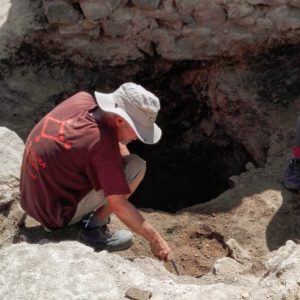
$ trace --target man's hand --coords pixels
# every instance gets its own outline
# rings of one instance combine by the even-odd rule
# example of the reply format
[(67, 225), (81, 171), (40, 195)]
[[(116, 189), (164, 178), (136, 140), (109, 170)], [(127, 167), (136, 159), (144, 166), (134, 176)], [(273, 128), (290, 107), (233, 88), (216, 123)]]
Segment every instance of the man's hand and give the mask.
[(115, 213), (118, 218), (126, 225), (132, 230), (137, 233), (144, 237), (150, 244), (152, 252), (155, 256), (162, 260), (168, 261), (172, 259), (171, 254), (171, 250), (167, 243), (158, 232), (154, 229), (152, 225), (147, 222), (140, 213), (131, 203), (127, 201), (125, 195), (111, 195), (107, 196), (108, 204), (111, 212)]
[(168, 261), (169, 261), (172, 259), (171, 250), (167, 242), (162, 238), (158, 239), (160, 240), (151, 241), (149, 242), (151, 247), (151, 250), (154, 255), (161, 260)]

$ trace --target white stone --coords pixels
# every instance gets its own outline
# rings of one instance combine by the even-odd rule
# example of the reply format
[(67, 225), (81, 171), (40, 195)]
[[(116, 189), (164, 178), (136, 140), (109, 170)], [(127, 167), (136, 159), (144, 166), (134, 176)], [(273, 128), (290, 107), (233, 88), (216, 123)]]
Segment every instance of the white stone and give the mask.
[[(137, 258), (132, 261), (127, 260), (117, 255), (104, 251), (97, 253), (90, 248), (77, 242), (66, 241), (58, 243), (49, 243), (45, 241), (43, 245), (22, 243), (13, 245), (0, 249), (0, 299), (6, 299), (88, 299), (92, 300), (101, 299), (125, 299), (125, 293), (130, 287), (147, 291), (153, 295), (151, 299), (182, 300), (214, 299), (218, 300), (247, 299), (255, 300), (268, 299), (298, 299), (290, 297), (297, 295), (300, 271), (300, 247), (291, 242), (273, 253), (269, 260), (276, 257), (282, 263), (275, 269), (271, 269), (265, 274), (255, 277), (243, 272), (243, 268), (238, 269), (239, 263), (229, 258), (220, 259), (217, 263), (218, 273), (223, 275), (221, 284), (213, 273), (203, 276), (200, 280), (190, 279), (186, 276), (177, 276), (168, 272), (161, 262), (148, 258)], [(280, 271), (280, 284), (278, 280), (278, 271)]]
[(0, 19), (0, 27), (2, 27), (2, 25), (6, 22), (8, 18), (8, 14), (11, 7), (11, 1), (9, 0), (2, 0), (1, 2)]
[(228, 18), (231, 19), (237, 19), (242, 18), (248, 15), (254, 11), (254, 7), (248, 4), (247, 2), (234, 0), (225, 0), (226, 9), (227, 9)]
[(43, 14), (43, 9), (41, 6), (39, 1), (26, 0), (18, 1), (5, 0), (1, 0), (0, 13), (0, 59), (6, 58), (12, 55), (16, 48), (21, 44), (23, 40), (26, 35), (30, 35), (37, 30), (42, 29), (44, 25), (41, 24), (39, 20), (41, 15)]
[(0, 127), (0, 175), (1, 181), (8, 177), (14, 177), (19, 179), (21, 163), (22, 161), (22, 156), (24, 148), (24, 143), (16, 133), (4, 127)]

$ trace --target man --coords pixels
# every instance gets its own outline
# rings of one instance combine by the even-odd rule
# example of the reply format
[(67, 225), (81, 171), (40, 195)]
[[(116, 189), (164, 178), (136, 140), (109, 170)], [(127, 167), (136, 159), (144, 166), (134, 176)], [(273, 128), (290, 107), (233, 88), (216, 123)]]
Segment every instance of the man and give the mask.
[(295, 144), (293, 147), (293, 156), (289, 161), (288, 165), (283, 178), (283, 184), (286, 188), (290, 190), (299, 191), (300, 189), (300, 117), (298, 117), (296, 127), (296, 137)]
[[(131, 155), (125, 145), (138, 138), (144, 143), (151, 144), (157, 143), (161, 136), (161, 129), (154, 123), (160, 108), (159, 98), (141, 86), (133, 83), (124, 83), (115, 92), (108, 94), (95, 92), (95, 97), (85, 92), (79, 92), (57, 106), (40, 121), (33, 129), (26, 142), (22, 166), (20, 187), (21, 195), (21, 206), (28, 214), (40, 222), (46, 230), (54, 230), (84, 220), (85, 224), (80, 236), (84, 242), (98, 248), (116, 251), (130, 247), (133, 241), (133, 235), (127, 230), (112, 230), (108, 225), (112, 212), (132, 230), (145, 238), (150, 244), (153, 254), (157, 257), (166, 261), (171, 259), (171, 252), (167, 243), (155, 229), (146, 221), (135, 207), (127, 200), (143, 179), (146, 167), (145, 162), (136, 155)], [(89, 214), (88, 220), (83, 218)]]

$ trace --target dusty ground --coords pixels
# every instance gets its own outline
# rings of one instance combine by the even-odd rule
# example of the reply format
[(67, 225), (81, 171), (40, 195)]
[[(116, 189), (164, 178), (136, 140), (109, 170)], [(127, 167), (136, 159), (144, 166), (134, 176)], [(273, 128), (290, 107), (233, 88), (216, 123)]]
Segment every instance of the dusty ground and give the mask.
[[(300, 110), (300, 102), (296, 101), (294, 105), (280, 114), (275, 116), (277, 124), (282, 124), (274, 132), (268, 154), (268, 159), (265, 168), (255, 168), (249, 163), (248, 171), (238, 176), (231, 178), (234, 187), (208, 203), (200, 204), (174, 214), (149, 210), (142, 210), (144, 217), (157, 228), (171, 245), (181, 274), (199, 277), (210, 271), (214, 262), (218, 258), (231, 255), (231, 251), (225, 242), (232, 237), (250, 254), (258, 258), (265, 255), (270, 251), (277, 249), (290, 239), (296, 242), (300, 239), (300, 195), (286, 190), (281, 186), (281, 178), (286, 165), (287, 159), (291, 154), (291, 147), (294, 137), (294, 126), (296, 117)], [(16, 194), (12, 203), (0, 207), (0, 240), (2, 246), (25, 240), (32, 243), (57, 242), (64, 240), (77, 240), (80, 228), (78, 224), (65, 229), (49, 233), (44, 231), (42, 227), (28, 216), (20, 227), (17, 223), (22, 223), (22, 215), (17, 205), (18, 195)], [(143, 256), (152, 256), (148, 243), (137, 235), (134, 245), (129, 249), (118, 254), (130, 258)], [(113, 226), (118, 227), (124, 227), (117, 219), (113, 218)], [(167, 263), (166, 268), (175, 273), (171, 264)], [(261, 271), (259, 267), (253, 271)]]
[[(173, 215), (157, 212), (148, 212), (144, 211), (143, 214), (154, 226), (160, 230), (170, 244), (171, 248), (173, 249), (180, 273), (183, 274), (198, 277), (210, 271), (213, 263), (217, 258), (230, 255), (230, 249), (226, 244), (224, 238), (217, 230), (212, 219), (208, 216), (200, 217), (196, 222), (194, 217), (192, 223), (187, 225), (187, 220), (183, 221), (180, 215)], [(62, 230), (51, 232), (45, 232), (41, 226), (36, 221), (29, 217), (26, 217), (25, 224), (18, 226), (17, 224), (20, 220), (22, 214), (15, 203), (10, 207), (2, 208), (1, 224), (2, 230), (0, 237), (3, 247), (13, 243), (24, 241), (31, 243), (35, 243), (58, 242), (64, 240), (79, 240), (78, 235), (81, 229), (79, 225), (74, 225)], [(130, 259), (143, 256), (153, 257), (148, 244), (140, 237), (136, 235), (134, 245), (129, 249), (118, 253)], [(112, 223), (117, 227), (125, 227), (114, 217)], [(172, 272), (176, 272), (170, 263), (166, 263), (166, 268)]]
[[(148, 210), (142, 211), (145, 218), (157, 228), (171, 245), (181, 274), (199, 277), (211, 270), (213, 264), (217, 258), (231, 255), (231, 251), (226, 244), (227, 239), (233, 238), (252, 255), (259, 258), (269, 252), (278, 248), (291, 238), (297, 243), (300, 238), (300, 196), (285, 190), (281, 184), (281, 178), (286, 165), (287, 159), (291, 154), (291, 147), (293, 143), (295, 121), (300, 112), (300, 99), (287, 109), (277, 110), (274, 114), (274, 131), (272, 137), (272, 142), (268, 150), (268, 158), (265, 167), (256, 169), (249, 165), (249, 171), (231, 179), (234, 187), (208, 203), (197, 205), (175, 214)], [(65, 240), (77, 240), (80, 227), (75, 225), (65, 229), (49, 233), (44, 231), (42, 227), (31, 218), (22, 219), (23, 213), (17, 208), (18, 196), (16, 193), (10, 203), (0, 206), (0, 247), (4, 247), (12, 243), (16, 243), (24, 240), (31, 243), (59, 242)], [(70, 83), (60, 80), (58, 85), (54, 79), (57, 73), (43, 74), (43, 69), (40, 74), (42, 82), (38, 81), (39, 89), (36, 88), (36, 78), (27, 69), (27, 64), (22, 71), (14, 70), (8, 79), (10, 88), (15, 91), (8, 99), (21, 98), (16, 103), (22, 103), (23, 98), (29, 99), (20, 92), (27, 89), (37, 94), (35, 99), (43, 99), (50, 86), (59, 95), (64, 91), (67, 84), (69, 90), (75, 87)], [(26, 115), (26, 119), (22, 119), (17, 110), (25, 109), (10, 100), (8, 109), (4, 109), (5, 114), (15, 113), (7, 119), (11, 120), (6, 126), (16, 130), (17, 125), (11, 125), (24, 123), (24, 127), (33, 122), (31, 114)], [(118, 253), (129, 258), (144, 256), (152, 256), (148, 244), (140, 237), (136, 236), (135, 244), (128, 250)], [(43, 104), (34, 103), (40, 114), (50, 109)], [(112, 222), (117, 227), (124, 227), (115, 217)], [(165, 265), (171, 272), (175, 272), (170, 263)], [(194, 195), (195, 198), (201, 200), (201, 195)], [(16, 1), (15, 5), (24, 5)], [(252, 271), (260, 271), (260, 265), (257, 269)], [(6, 77), (10, 72), (4, 73)], [(14, 118), (19, 118), (17, 123)], [(2, 26), (2, 36), (4, 31)]]
[[(199, 277), (210, 271), (214, 262), (218, 258), (231, 255), (231, 251), (225, 242), (232, 237), (250, 254), (259, 258), (283, 245), (289, 238), (297, 242), (300, 238), (300, 195), (286, 190), (281, 186), (281, 178), (286, 165), (287, 159), (290, 155), (294, 136), (294, 125), (300, 107), (300, 103), (298, 100), (290, 109), (283, 111), (280, 116), (275, 116), (277, 124), (281, 124), (274, 132), (268, 154), (268, 159), (265, 167), (256, 169), (249, 163), (248, 171), (238, 176), (231, 178), (234, 187), (208, 203), (200, 204), (174, 214), (149, 210), (142, 210), (144, 217), (157, 228), (171, 245), (181, 274)], [(0, 208), (0, 240), (3, 247), (9, 244), (25, 240), (32, 243), (58, 242), (64, 240), (77, 240), (80, 226), (75, 225), (65, 229), (49, 233), (44, 231), (42, 227), (32, 219), (27, 217), (23, 225), (19, 226), (18, 223), (23, 223), (22, 214), (17, 206), (18, 197), (16, 193), (13, 201)], [(136, 236), (134, 245), (129, 249), (118, 254), (130, 258), (143, 256), (152, 256), (148, 244), (141, 237)], [(117, 219), (113, 217), (113, 226), (118, 227), (124, 227)], [(166, 268), (175, 273), (171, 264), (167, 263)], [(259, 267), (253, 271), (261, 271)]]

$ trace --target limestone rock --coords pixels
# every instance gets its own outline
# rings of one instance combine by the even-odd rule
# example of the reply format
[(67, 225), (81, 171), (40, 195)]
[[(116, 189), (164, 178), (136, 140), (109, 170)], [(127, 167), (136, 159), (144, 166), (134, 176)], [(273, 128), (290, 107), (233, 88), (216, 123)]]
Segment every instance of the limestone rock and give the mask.
[(122, 2), (122, 0), (80, 0), (80, 5), (84, 14), (84, 15), (89, 21), (93, 21), (100, 20), (107, 18)]
[[(71, 299), (77, 298), (84, 299), (126, 299), (126, 292), (130, 289), (146, 291), (148, 296), (152, 293), (151, 299), (189, 299), (193, 300), (200, 299), (248, 299), (256, 300), (267, 299), (288, 299), (299, 292), (300, 247), (290, 241), (271, 256), (268, 261), (269, 266), (265, 275), (250, 276), (238, 271), (238, 264), (231, 260), (223, 259), (223, 268), (217, 267), (223, 275), (223, 283), (219, 283), (215, 275), (209, 274), (197, 280), (183, 276), (177, 276), (166, 271), (161, 262), (148, 258), (136, 258), (130, 261), (105, 251), (98, 253), (93, 252), (90, 248), (76, 242), (66, 241), (58, 243), (29, 244), (25, 243), (15, 244), (0, 250), (0, 282), (1, 286), (0, 295), (1, 299), (16, 299), (20, 298), (41, 299), (60, 299), (64, 298)], [(275, 265), (271, 263), (272, 259), (277, 261)], [(222, 262), (218, 261), (217, 265)]]
[(23, 141), (19, 138), (17, 134), (10, 130), (4, 127), (0, 127), (0, 248), (6, 239), (9, 239), (12, 233), (18, 225), (24, 223), (25, 215), (18, 205), (19, 197), (19, 185), (20, 169), (24, 147)]
[(130, 287), (126, 292), (126, 297), (130, 299), (137, 300), (146, 300), (151, 298), (152, 297), (152, 293), (147, 291), (135, 288)]
[(293, 7), (300, 8), (300, 1), (298, 0), (289, 0), (288, 3)]
[(277, 30), (282, 31), (293, 30), (297, 30), (300, 26), (300, 12), (297, 10), (292, 10), (287, 6), (285, 5), (274, 8), (267, 15), (267, 16), (272, 22), (275, 26)]
[(125, 9), (121, 10), (117, 10), (110, 15), (108, 19), (102, 22), (102, 27), (105, 35), (113, 37), (122, 36), (131, 31), (131, 21), (134, 16), (135, 12), (129, 9)]
[(275, 1), (271, 0), (248, 0), (247, 2), (252, 5), (273, 5), (271, 4)]
[(232, 252), (232, 257), (238, 262), (242, 264), (246, 264), (250, 262), (252, 258), (251, 257), (235, 240), (231, 239), (228, 242), (227, 240), (227, 244), (230, 248)]
[[(174, 2), (178, 11), (180, 15), (190, 15), (194, 9), (198, 6), (200, 1), (196, 0), (183, 1), (181, 0), (175, 0)], [(202, 2), (210, 2), (207, 0), (205, 1)]]
[(2, 59), (11, 56), (13, 52), (17, 49), (24, 39), (25, 36), (31, 36), (33, 32), (39, 31), (44, 28), (44, 24), (41, 20), (41, 15), (44, 20), (44, 13), (43, 8), (40, 4), (40, 1), (35, 1), (27, 0), (21, 1), (1, 0), (0, 15), (0, 59)]
[(240, 263), (233, 259), (228, 257), (223, 257), (225, 258), (218, 259), (215, 263), (212, 272), (214, 275), (225, 274), (229, 275), (230, 274), (234, 276), (235, 276), (243, 271), (243, 268), (242, 268)]
[(70, 1), (62, 0), (43, 0), (43, 2), (45, 13), (49, 22), (49, 23), (56, 24), (68, 24), (72, 23), (76, 21), (80, 18), (80, 16), (79, 12), (75, 10), (73, 6), (68, 2)]
[(24, 148), (24, 142), (20, 139), (16, 133), (4, 127), (0, 127), (0, 142), (1, 140), (0, 147), (0, 176), (1, 180), (12, 176), (18, 179), (20, 174), (20, 168), (22, 159), (22, 155)]
[[(15, 44), (17, 40), (13, 37), (15, 33), (21, 41), (26, 38), (34, 39), (41, 36), (39, 30), (43, 28), (43, 45), (48, 45), (56, 54), (60, 51), (65, 55), (70, 55), (71, 59), (84, 61), (86, 57), (98, 63), (105, 63), (108, 56), (114, 66), (120, 62), (113, 52), (102, 58), (101, 53), (103, 52), (100, 32), (112, 39), (118, 37), (120, 42), (119, 49), (123, 46), (123, 40), (129, 40), (136, 52), (140, 51), (146, 55), (157, 55), (170, 60), (201, 60), (214, 59), (218, 57), (233, 57), (255, 52), (265, 49), (266, 45), (270, 47), (285, 43), (296, 44), (300, 39), (297, 32), (300, 26), (300, 15), (299, 10), (300, 4), (298, 0), (219, 0), (161, 1), (135, 0), (128, 4), (128, 0), (80, 0), (76, 1), (58, 0), (44, 0), (42, 9), (32, 0), (23, 1), (16, 3), (9, 10), (9, 0), (4, 0), (0, 22), (5, 24), (0, 33), (2, 37), (0, 46), (10, 40)], [(93, 57), (89, 46), (79, 50), (77, 46), (90, 39), (98, 41), (99, 55), (95, 50)], [(126, 52), (131, 50), (130, 46), (124, 52), (124, 63), (141, 58)], [(84, 29), (81, 25), (85, 20), (95, 25)], [(22, 18), (12, 18), (5, 23), (6, 16), (20, 16), (20, 10)], [(26, 19), (28, 14), (23, 13), (25, 6), (28, 13), (31, 8), (31, 19)], [(27, 35), (28, 21), (33, 32)], [(47, 17), (49, 24), (42, 22)], [(76, 35), (76, 40), (71, 41)], [(0, 51), (1, 55), (6, 52)]]
[(220, 25), (224, 23), (226, 19), (226, 15), (222, 6), (214, 2), (210, 1), (204, 2), (204, 1), (200, 3), (195, 7), (193, 14), (193, 15), (197, 24), (204, 25), (209, 26), (207, 25), (213, 26)]
[(86, 20), (83, 20), (73, 24), (61, 24), (58, 28), (60, 34), (63, 35), (86, 35), (92, 37), (96, 39), (100, 36), (100, 27), (99, 25), (95, 25), (91, 23)]
[(225, 3), (226, 8), (227, 10), (228, 18), (231, 19), (237, 19), (242, 18), (250, 14), (254, 10), (253, 6), (250, 5), (246, 2), (242, 0), (226, 0)]
[(20, 168), (22, 159), (22, 155), (24, 147), (22, 140), (18, 137), (16, 133), (4, 127), (0, 127), (0, 192), (0, 209), (7, 209), (11, 206), (13, 201), (17, 198), (19, 187)]
[(155, 9), (159, 6), (160, 0), (132, 0), (132, 1), (138, 8), (143, 9), (148, 9), (150, 10)]

